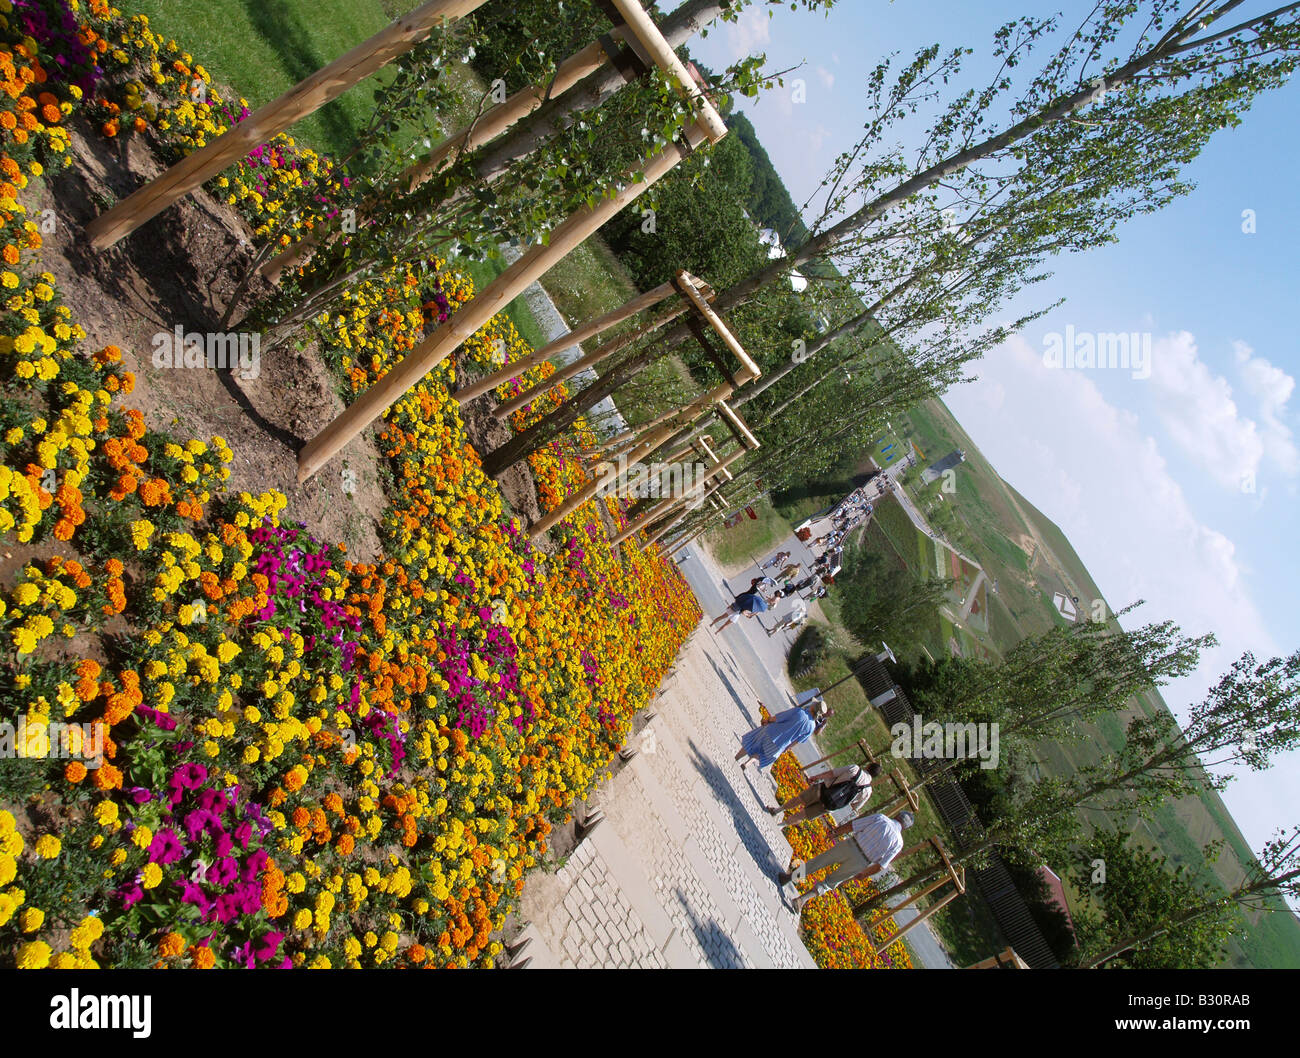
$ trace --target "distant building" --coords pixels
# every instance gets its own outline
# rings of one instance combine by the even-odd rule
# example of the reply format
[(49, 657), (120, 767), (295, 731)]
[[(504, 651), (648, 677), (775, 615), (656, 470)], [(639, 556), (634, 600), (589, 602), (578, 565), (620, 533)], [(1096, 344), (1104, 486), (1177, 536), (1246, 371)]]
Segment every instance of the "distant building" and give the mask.
[(1038, 876), (1047, 887), (1049, 894), (1048, 904), (1057, 906), (1064, 915), (1071, 933), (1075, 934), (1075, 925), (1066, 896), (1064, 886), (1060, 877), (1045, 864), (1037, 870)]
[[(777, 233), (773, 229), (765, 228), (760, 230), (760, 241), (768, 246), (768, 257), (772, 260), (785, 256), (786, 252)], [(808, 280), (796, 269), (791, 269), (790, 278), (791, 288), (797, 293), (801, 293), (808, 287)]]
[(954, 450), (924, 469), (921, 476), (923, 483), (928, 484), (938, 480), (947, 471), (965, 461), (965, 454), (960, 450)]

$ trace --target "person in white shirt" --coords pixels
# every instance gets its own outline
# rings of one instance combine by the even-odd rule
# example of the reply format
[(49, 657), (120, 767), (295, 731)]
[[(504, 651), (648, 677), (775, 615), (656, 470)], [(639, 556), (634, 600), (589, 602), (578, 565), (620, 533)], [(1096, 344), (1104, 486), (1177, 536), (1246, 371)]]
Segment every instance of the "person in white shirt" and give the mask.
[(791, 610), (767, 632), (769, 637), (778, 631), (791, 630), (799, 627), (808, 618), (808, 608), (806, 602), (801, 598), (797, 598)]
[(896, 821), (880, 813), (858, 818), (832, 830), (832, 836), (840, 838), (832, 848), (804, 864), (797, 864), (791, 872), (781, 872), (777, 879), (783, 885), (792, 880), (800, 881), (831, 867), (831, 872), (812, 889), (796, 898), (792, 903), (796, 912), (800, 912), (808, 901), (833, 890), (846, 881), (865, 879), (880, 872), (903, 850), (902, 831), (913, 824), (915, 816), (904, 810)]
[(850, 764), (808, 777), (809, 786), (779, 806), (766, 808), (774, 816), (782, 812), (795, 813), (784, 820), (783, 826), (791, 826), (843, 808), (850, 808), (855, 815), (865, 806), (872, 793), (872, 781), (881, 771), (880, 764), (874, 762), (863, 768), (856, 764)]

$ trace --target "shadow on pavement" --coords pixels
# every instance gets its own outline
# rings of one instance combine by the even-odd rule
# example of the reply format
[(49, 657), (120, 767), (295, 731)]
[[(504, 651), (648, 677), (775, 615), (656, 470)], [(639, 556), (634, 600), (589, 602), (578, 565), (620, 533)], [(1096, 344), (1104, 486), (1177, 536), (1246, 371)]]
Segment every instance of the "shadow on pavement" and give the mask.
[(715, 920), (704, 922), (697, 917), (681, 890), (677, 888), (675, 895), (689, 920), (693, 934), (705, 954), (710, 966), (714, 968), (740, 969), (745, 967), (744, 956), (720, 923)]
[[(736, 790), (718, 765), (703, 755), (693, 739), (689, 743), (692, 764), (708, 785), (719, 804), (730, 813), (742, 844), (749, 853), (761, 872), (775, 882), (775, 875), (784, 868), (756, 823), (750, 810), (742, 801)], [(760, 792), (746, 771), (745, 776), (756, 805), (761, 809), (765, 795), (772, 796), (771, 791)], [(739, 770), (739, 764), (728, 763)]]

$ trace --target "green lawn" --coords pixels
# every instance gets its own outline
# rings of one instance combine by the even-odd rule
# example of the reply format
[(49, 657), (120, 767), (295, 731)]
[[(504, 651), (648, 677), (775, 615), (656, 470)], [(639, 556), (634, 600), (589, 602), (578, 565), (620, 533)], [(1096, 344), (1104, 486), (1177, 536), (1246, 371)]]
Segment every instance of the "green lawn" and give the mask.
[[(393, 17), (380, 0), (248, 0), (220, 3), (197, 3), (193, 0), (128, 0), (122, 6), (124, 13), (147, 14), (155, 31), (173, 40), (203, 64), (217, 81), (235, 89), (255, 107), (277, 97), (300, 80), (381, 30)], [(336, 156), (347, 151), (368, 119), (376, 81), (363, 82), (294, 127), (291, 134), (320, 151)]]
[(753, 505), (757, 519), (751, 519), (746, 515), (734, 528), (726, 529), (720, 525), (704, 535), (705, 542), (716, 560), (728, 571), (750, 564), (755, 558), (760, 562), (769, 557), (777, 545), (792, 534), (792, 526), (765, 501)]

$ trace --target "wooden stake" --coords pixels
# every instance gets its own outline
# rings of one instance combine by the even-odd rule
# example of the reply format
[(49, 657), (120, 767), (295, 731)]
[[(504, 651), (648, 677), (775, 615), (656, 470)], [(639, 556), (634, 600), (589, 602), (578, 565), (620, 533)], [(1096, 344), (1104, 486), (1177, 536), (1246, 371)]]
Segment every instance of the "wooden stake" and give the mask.
[[(901, 928), (896, 928), (895, 932), (877, 945), (873, 947), (873, 954), (878, 955), (900, 939), (905, 934), (932, 916), (961, 894), (955, 889), (943, 898), (920, 913), (913, 919)], [(944, 879), (945, 883), (949, 879)]]
[(423, 40), (434, 27), (448, 24), (474, 11), (484, 0), (431, 0), (342, 55), (175, 165), (90, 223), (85, 230), (92, 247), (99, 251), (111, 246), (258, 146), (322, 107)]
[(645, 335), (662, 327), (687, 311), (688, 307), (683, 304), (664, 313), (628, 334), (613, 339), (587, 354), (558, 369), (552, 374), (524, 392), (497, 407), (493, 413), (497, 418), (505, 419), (521, 408), (539, 399), (558, 385), (590, 368), (630, 345)]
[(608, 313), (558, 337), (537, 351), (485, 377), (458, 389), (454, 395), (459, 403), (463, 404), (516, 377), (559, 352), (596, 335), (677, 293), (676, 289), (670, 281), (636, 297)]
[[(498, 137), (510, 127), (539, 108), (546, 101), (560, 96), (575, 84), (609, 61), (603, 45), (597, 40), (565, 60), (556, 70), (552, 80), (545, 86), (530, 85), (485, 112), (468, 127), (454, 132), (422, 159), (413, 165), (399, 178), (407, 182), (409, 191), (414, 191), (431, 176), (451, 163), (456, 154), (472, 151)], [(616, 39), (624, 32), (619, 26), (610, 35)]]
[(698, 289), (699, 280), (687, 273), (682, 273), (682, 289), (697, 311), (714, 330), (732, 353), (741, 362), (743, 370), (737, 379), (738, 386), (761, 376), (761, 370), (744, 349), (724, 321), (707, 302)]
[(717, 143), (728, 132), (725, 123), (665, 39), (657, 26), (636, 0), (611, 0), (627, 27), (659, 67), (671, 76), (679, 93), (694, 102), (698, 109), (698, 117), (708, 131), (711, 142)]
[[(730, 383), (723, 383), (711, 391), (703, 395), (682, 410), (678, 418), (652, 432), (628, 454), (628, 464), (633, 466), (661, 447), (680, 427), (680, 422), (691, 423), (711, 405), (725, 399), (734, 391)], [(562, 520), (603, 491), (614, 491), (622, 478), (621, 474), (612, 482), (607, 483), (596, 479), (529, 528), (530, 539), (536, 539)]]
[[(611, 543), (616, 547), (648, 525), (662, 518), (676, 506), (687, 502), (688, 497), (667, 498), (625, 529)], [(747, 449), (740, 448), (712, 467), (708, 469), (704, 480), (706, 482), (720, 473), (725, 473), (728, 466), (747, 453)]]
[(912, 790), (905, 776), (897, 769), (893, 769), (890, 774), (900, 794), (877, 811), (887, 815), (892, 815), (895, 810), (906, 804), (911, 811), (915, 812), (919, 810), (919, 799), (916, 792)]
[(856, 744), (848, 746), (802, 766), (802, 770), (806, 773), (808, 769), (838, 756), (857, 750), (863, 754), (865, 762), (869, 764), (876, 761), (877, 757), (865, 740), (859, 739)]
[[(484, 112), (469, 126), (456, 130), (423, 158), (409, 167), (397, 180), (406, 184), (408, 194), (452, 162), (456, 154), (472, 151), (498, 137), (511, 126), (537, 109), (549, 98), (556, 98), (604, 64), (607, 57), (601, 42), (595, 42), (562, 62), (548, 86), (531, 85)], [(277, 282), (284, 271), (297, 267), (319, 244), (320, 238), (313, 232), (265, 263), (259, 271), (271, 282)]]
[(351, 440), (460, 345), (529, 286), (683, 159), (685, 150), (674, 142), (648, 161), (639, 180), (629, 184), (611, 198), (602, 199), (593, 207), (584, 207), (553, 230), (548, 244), (534, 246), (409, 353), (404, 359), (304, 446), (298, 457), (298, 482), (305, 481), (319, 470)]
[[(681, 515), (672, 521), (667, 523), (646, 540), (645, 548), (657, 542), (681, 522), (688, 512), (684, 510)], [(726, 481), (718, 481), (705, 493), (705, 500), (709, 499), (725, 485)]]

